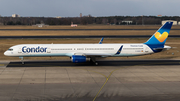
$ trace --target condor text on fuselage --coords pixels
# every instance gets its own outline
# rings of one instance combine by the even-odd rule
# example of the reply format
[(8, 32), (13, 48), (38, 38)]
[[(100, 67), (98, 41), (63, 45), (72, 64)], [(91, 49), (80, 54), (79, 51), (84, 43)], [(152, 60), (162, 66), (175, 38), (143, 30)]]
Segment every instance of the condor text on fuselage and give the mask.
[(30, 47), (25, 46), (23, 47), (22, 48), (22, 52), (25, 53), (33, 53), (31, 52), (37, 53), (42, 52), (40, 53), (46, 52), (47, 48), (44, 48), (39, 46), (35, 48), (34, 47), (30, 48)]

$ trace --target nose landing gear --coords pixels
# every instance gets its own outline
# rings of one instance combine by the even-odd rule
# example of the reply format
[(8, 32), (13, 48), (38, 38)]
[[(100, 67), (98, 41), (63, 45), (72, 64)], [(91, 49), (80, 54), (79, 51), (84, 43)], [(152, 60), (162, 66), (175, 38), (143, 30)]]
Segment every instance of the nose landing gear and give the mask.
[(24, 64), (23, 57), (19, 57), (21, 60), (23, 66)]

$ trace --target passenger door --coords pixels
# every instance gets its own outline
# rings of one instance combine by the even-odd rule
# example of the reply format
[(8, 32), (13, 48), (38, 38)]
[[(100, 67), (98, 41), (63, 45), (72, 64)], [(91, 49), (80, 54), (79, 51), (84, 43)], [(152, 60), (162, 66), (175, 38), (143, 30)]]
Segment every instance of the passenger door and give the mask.
[(20, 46), (18, 49), (18, 54), (22, 54), (22, 48)]
[(145, 47), (145, 51), (144, 49), (145, 53), (149, 52), (149, 48), (147, 47)]
[(49, 46), (47, 49), (47, 53), (51, 53), (51, 48)]

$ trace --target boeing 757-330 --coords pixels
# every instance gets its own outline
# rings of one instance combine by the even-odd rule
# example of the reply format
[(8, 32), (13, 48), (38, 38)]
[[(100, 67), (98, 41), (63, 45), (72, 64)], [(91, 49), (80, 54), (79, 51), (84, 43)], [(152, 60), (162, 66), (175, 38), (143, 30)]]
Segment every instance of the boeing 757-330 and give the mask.
[(121, 57), (137, 56), (151, 54), (163, 51), (171, 48), (170, 46), (166, 46), (165, 43), (168, 37), (170, 30), (172, 26), (173, 22), (167, 22), (161, 27), (144, 43), (131, 43), (125, 44), (127, 43), (109, 44), (104, 44), (102, 43), (103, 39), (98, 43), (96, 44), (23, 44), (17, 45), (10, 47), (6, 52), (5, 50), (4, 55), (9, 56), (19, 57), (23, 59), (23, 57), (43, 57), (62, 56), (66, 56), (70, 57), (71, 61), (74, 63), (79, 63), (88, 61), (92, 61), (93, 62), (97, 65), (96, 58), (99, 57)]

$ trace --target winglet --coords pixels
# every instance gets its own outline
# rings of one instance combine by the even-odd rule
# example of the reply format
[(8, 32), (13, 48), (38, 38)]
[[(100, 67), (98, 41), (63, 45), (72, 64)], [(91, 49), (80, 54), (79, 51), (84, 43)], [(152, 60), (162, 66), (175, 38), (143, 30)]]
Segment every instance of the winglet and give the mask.
[(123, 44), (119, 49), (116, 54), (120, 54), (123, 47)]
[(104, 38), (103, 36), (99, 42), (99, 44), (102, 44)]

